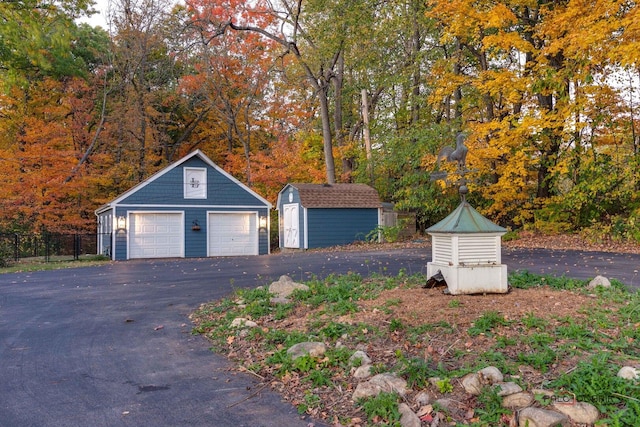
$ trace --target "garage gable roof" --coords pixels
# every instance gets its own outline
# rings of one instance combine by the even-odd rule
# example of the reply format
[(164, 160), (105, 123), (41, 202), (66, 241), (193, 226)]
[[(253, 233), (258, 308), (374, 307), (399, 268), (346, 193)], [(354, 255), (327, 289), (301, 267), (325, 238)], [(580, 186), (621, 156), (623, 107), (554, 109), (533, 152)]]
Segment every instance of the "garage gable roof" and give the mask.
[(97, 209), (95, 212), (97, 214), (108, 209), (113, 206), (118, 204), (125, 199), (164, 175), (174, 169), (180, 166), (193, 157), (198, 157), (209, 166), (241, 188), (256, 198), (267, 207), (270, 209), (273, 205), (254, 191), (217, 165), (200, 150), (196, 150), (164, 168), (152, 175), (106, 204)]
[(365, 184), (320, 184), (294, 183), (290, 185), (298, 190), (299, 195), (302, 206), (308, 208), (381, 208), (381, 204), (378, 193), (375, 189)]

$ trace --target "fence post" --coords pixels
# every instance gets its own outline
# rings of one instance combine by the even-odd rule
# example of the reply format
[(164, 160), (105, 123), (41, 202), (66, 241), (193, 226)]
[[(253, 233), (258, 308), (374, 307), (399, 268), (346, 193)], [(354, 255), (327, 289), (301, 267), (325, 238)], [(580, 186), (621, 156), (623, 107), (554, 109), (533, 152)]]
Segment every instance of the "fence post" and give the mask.
[(45, 262), (49, 262), (50, 260), (50, 238), (49, 233), (44, 233), (45, 254)]
[(14, 233), (14, 261), (17, 262), (18, 262), (19, 258), (19, 235), (16, 233)]

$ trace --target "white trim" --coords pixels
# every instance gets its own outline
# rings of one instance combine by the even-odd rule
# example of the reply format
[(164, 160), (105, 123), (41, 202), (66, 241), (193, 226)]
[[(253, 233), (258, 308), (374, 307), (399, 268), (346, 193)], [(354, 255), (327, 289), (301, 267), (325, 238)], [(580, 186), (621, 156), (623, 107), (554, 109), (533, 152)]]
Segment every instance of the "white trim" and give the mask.
[(146, 209), (171, 208), (174, 209), (195, 208), (218, 209), (249, 209), (253, 210), (258, 209), (266, 209), (267, 207), (263, 205), (212, 205), (190, 204), (155, 204), (138, 203), (134, 204), (118, 204), (117, 207), (120, 208), (128, 208), (143, 207)]
[(255, 229), (256, 235), (255, 248), (255, 255), (260, 255), (260, 237), (259, 222), (260, 216), (258, 211), (250, 210), (252, 211), (237, 211), (220, 210), (216, 211), (206, 211), (207, 234), (206, 238), (207, 244), (207, 258), (215, 255), (211, 255), (210, 238), (211, 231), (212, 229), (210, 221), (211, 214), (239, 214), (246, 215), (251, 214), (255, 215)]
[(130, 217), (133, 213), (134, 215), (141, 214), (179, 214), (181, 218), (182, 225), (181, 230), (181, 235), (180, 248), (181, 258), (185, 257), (185, 211), (156, 211), (140, 210), (138, 211), (127, 211), (127, 223), (126, 240), (127, 238), (126, 247), (126, 259), (129, 260), (130, 259), (131, 225)]
[(117, 242), (116, 235), (117, 233), (116, 228), (117, 228), (115, 223), (116, 219), (116, 211), (115, 207), (111, 210), (112, 230), (111, 236), (112, 242), (112, 250), (111, 248), (112, 256), (112, 260), (116, 261), (116, 240)]
[[(300, 249), (300, 203), (286, 203), (281, 205), (282, 206), (283, 226), (283, 248), (291, 248)], [(293, 243), (288, 237), (290, 230), (295, 230), (295, 239)], [(295, 212), (295, 217), (290, 213)]]
[(276, 204), (276, 211), (277, 209), (278, 211), (281, 204), (285, 204), (292, 203), (287, 200), (282, 200), (281, 197), (284, 193), (286, 188), (289, 187), (296, 188), (290, 184), (292, 183), (289, 183), (285, 185), (278, 193)]
[[(273, 207), (268, 201), (224, 170), (210, 160), (203, 152), (198, 149), (180, 159), (157, 172), (117, 197), (108, 203), (96, 209), (95, 214), (99, 213), (115, 206), (125, 206), (118, 203), (130, 196), (142, 188), (161, 177), (170, 171), (196, 156), (208, 165), (263, 203), (269, 210)], [(145, 204), (137, 204), (131, 206), (139, 206)]]
[(303, 238), (304, 244), (304, 249), (308, 249), (309, 248), (308, 239), (308, 209), (305, 207), (300, 206), (303, 208), (304, 219), (303, 224), (304, 228), (303, 232), (304, 234)]
[(271, 203), (269, 202), (261, 196), (227, 172), (214, 163), (205, 155), (199, 150), (197, 150), (193, 153), (197, 153), (200, 158), (206, 163), (223, 175), (242, 188), (246, 191), (254, 196), (264, 203), (270, 210), (272, 207)]
[[(269, 208), (267, 211), (267, 225), (266, 238), (267, 254), (271, 254), (271, 219), (270, 214), (271, 210)], [(258, 230), (258, 255), (260, 255), (260, 238), (261, 240), (260, 230)], [(258, 222), (259, 220), (259, 216), (258, 217)], [(259, 215), (259, 211), (258, 214)]]
[[(200, 200), (207, 199), (208, 194), (207, 189), (207, 168), (199, 167), (183, 167), (183, 198), (189, 200), (193, 199)], [(197, 173), (200, 179), (198, 182), (188, 182), (188, 175), (191, 173)], [(197, 187), (197, 190), (192, 189)], [(202, 188), (198, 187), (202, 186)]]

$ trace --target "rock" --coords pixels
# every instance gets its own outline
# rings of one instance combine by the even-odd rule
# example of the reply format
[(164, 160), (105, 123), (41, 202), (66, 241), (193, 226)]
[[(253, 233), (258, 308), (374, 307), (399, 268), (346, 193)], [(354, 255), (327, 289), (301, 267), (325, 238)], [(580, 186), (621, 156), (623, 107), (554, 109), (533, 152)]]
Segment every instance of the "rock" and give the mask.
[(287, 304), (291, 302), (291, 300), (285, 297), (279, 296), (275, 297), (270, 298), (270, 304), (275, 305), (283, 304)]
[(383, 373), (381, 374), (377, 374), (368, 381), (376, 384), (380, 384), (386, 392), (395, 392), (404, 397), (407, 393), (407, 382), (403, 379), (393, 374), (387, 373)]
[(553, 397), (555, 394), (555, 392), (551, 390), (541, 389), (532, 389), (531, 392), (535, 395), (541, 395), (547, 397)]
[(375, 397), (383, 391), (380, 385), (371, 383), (368, 381), (364, 381), (366, 382), (359, 383), (356, 388), (352, 396), (352, 400), (355, 402), (363, 398)]
[(499, 369), (493, 366), (489, 366), (478, 371), (478, 374), (480, 377), (481, 382), (485, 383), (492, 384), (503, 382), (504, 379), (503, 375)]
[(365, 364), (367, 365), (362, 365), (355, 369), (353, 373), (353, 377), (358, 379), (362, 379), (369, 378), (372, 374), (371, 370), (372, 366), (373, 365)]
[(230, 326), (233, 328), (253, 328), (258, 326), (256, 322), (250, 320), (245, 318), (235, 318), (232, 322)]
[(401, 415), (400, 424), (403, 427), (421, 427), (421, 421), (419, 417), (414, 413), (406, 403), (399, 403), (398, 409)]
[(352, 396), (352, 400), (356, 401), (361, 398), (377, 396), (380, 392), (395, 392), (401, 396), (405, 396), (407, 392), (405, 380), (389, 373), (384, 373), (376, 375), (367, 381), (358, 384)]
[[(350, 366), (351, 365), (370, 365), (372, 362), (368, 355), (363, 351), (362, 350), (358, 350), (353, 353), (353, 354), (349, 359)], [(360, 362), (356, 362), (359, 358)]]
[(452, 399), (448, 398), (440, 398), (435, 401), (435, 405), (436, 404), (449, 413), (454, 414), (459, 412), (460, 411), (460, 407), (458, 402)]
[(469, 373), (462, 378), (461, 383), (463, 387), (468, 394), (475, 395), (480, 395), (482, 391), (482, 386), (479, 375), (475, 373)]
[(624, 379), (631, 380), (636, 380), (640, 378), (640, 374), (639, 374), (638, 370), (633, 367), (629, 366), (624, 366), (618, 371), (617, 376)]
[(302, 342), (304, 343), (299, 343), (292, 346), (287, 350), (287, 354), (291, 356), (293, 360), (303, 356), (308, 355), (312, 357), (318, 357), (322, 355), (326, 352), (326, 345), (321, 342)]
[(423, 406), (428, 405), (431, 401), (431, 397), (427, 392), (423, 391), (421, 391), (416, 395), (414, 399), (415, 403), (419, 406)]
[(592, 404), (585, 402), (562, 403), (554, 402), (552, 406), (554, 409), (568, 416), (573, 422), (581, 424), (594, 424), (598, 419), (600, 414), (597, 408)]
[(587, 286), (587, 288), (592, 289), (593, 289), (599, 286), (607, 288), (612, 286), (610, 282), (607, 278), (600, 275), (599, 275), (592, 279)]
[(515, 409), (519, 409), (524, 408), (530, 405), (534, 402), (535, 399), (532, 393), (526, 392), (520, 392), (512, 394), (505, 395), (502, 401), (502, 406), (506, 408)]
[(498, 386), (497, 392), (498, 396), (504, 396), (511, 395), (517, 393), (519, 393), (523, 391), (521, 387), (517, 384), (513, 382), (502, 382), (504, 383), (499, 383), (495, 384), (497, 388)]
[(291, 295), (293, 291), (298, 289), (307, 290), (309, 289), (307, 285), (302, 284), (294, 282), (289, 276), (284, 275), (277, 281), (272, 283), (269, 287), (269, 292), (276, 295), (278, 297), (283, 297), (285, 298)]
[(570, 427), (570, 420), (566, 415), (553, 411), (532, 407), (527, 407), (519, 411), (518, 416), (518, 427), (556, 427), (559, 425), (563, 427)]

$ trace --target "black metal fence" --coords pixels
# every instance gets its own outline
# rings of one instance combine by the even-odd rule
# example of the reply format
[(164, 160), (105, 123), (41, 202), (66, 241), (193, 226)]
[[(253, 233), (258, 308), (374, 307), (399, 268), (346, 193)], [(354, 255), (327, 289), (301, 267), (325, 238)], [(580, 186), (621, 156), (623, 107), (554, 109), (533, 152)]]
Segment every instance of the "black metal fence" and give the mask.
[(45, 234), (0, 234), (0, 265), (4, 263), (15, 262), (29, 258), (47, 261), (77, 260), (81, 257), (87, 255), (95, 255), (97, 252), (97, 238), (96, 234), (65, 234), (47, 233)]

